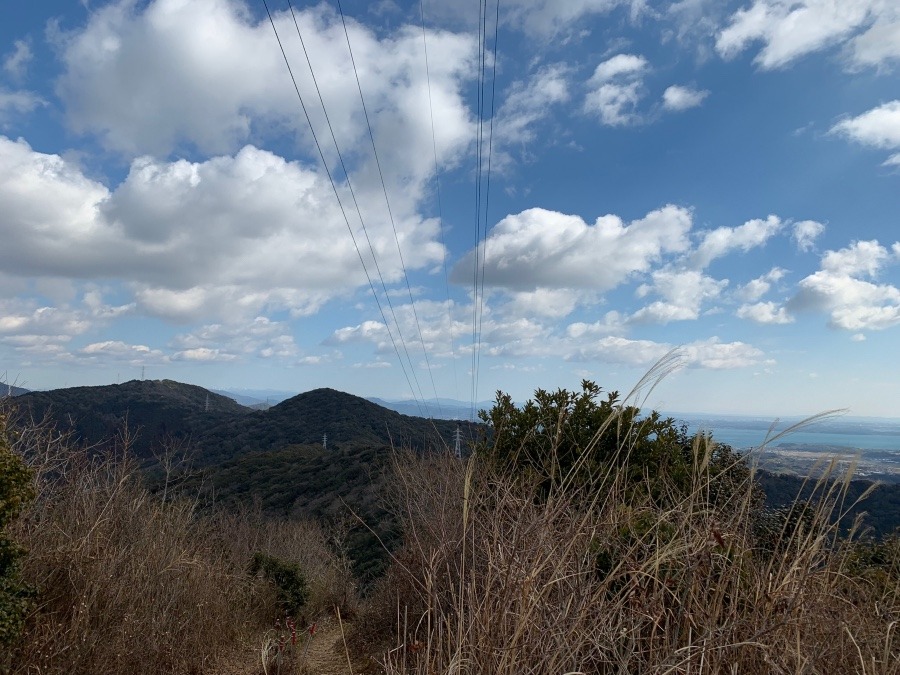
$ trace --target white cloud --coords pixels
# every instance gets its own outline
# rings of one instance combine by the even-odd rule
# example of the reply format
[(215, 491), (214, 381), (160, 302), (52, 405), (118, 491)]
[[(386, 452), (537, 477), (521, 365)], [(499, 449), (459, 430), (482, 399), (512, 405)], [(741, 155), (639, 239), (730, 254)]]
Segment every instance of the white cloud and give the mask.
[(32, 111), (45, 103), (41, 98), (32, 92), (20, 90), (12, 91), (0, 87), (0, 124), (5, 124), (7, 120), (16, 114), (24, 114)]
[(739, 249), (746, 252), (751, 249), (762, 245), (782, 229), (783, 223), (777, 216), (770, 215), (766, 220), (756, 219), (748, 221), (742, 225), (734, 228), (722, 227), (706, 232), (696, 251), (690, 258), (690, 263), (697, 268), (705, 268), (715, 259), (721, 257), (734, 250)]
[(881, 67), (885, 64), (900, 59), (900, 11), (894, 3), (894, 12), (890, 13), (891, 3), (886, 6), (882, 5), (881, 12), (878, 17), (868, 29), (855, 37), (847, 43), (846, 48), (847, 55), (850, 65), (855, 68), (872, 67)]
[(875, 240), (872, 241), (859, 241), (846, 248), (835, 251), (828, 251), (823, 255), (821, 264), (822, 270), (834, 275), (851, 276), (864, 276), (875, 277), (892, 255)]
[[(560, 63), (542, 68), (527, 81), (517, 81), (510, 86), (502, 105), (496, 114), (495, 141), (501, 144), (500, 148), (494, 147), (494, 153), (506, 146), (526, 146), (536, 139), (535, 125), (550, 114), (554, 106), (568, 101), (570, 97), (568, 68)], [(494, 158), (502, 166), (506, 163), (501, 155)]]
[(33, 58), (33, 53), (31, 49), (30, 40), (15, 40), (13, 51), (6, 56), (3, 61), (3, 68), (9, 76), (17, 80), (23, 78), (26, 72), (28, 66)]
[[(900, 100), (894, 100), (872, 109), (855, 117), (843, 120), (832, 127), (830, 132), (843, 135), (861, 144), (881, 149), (893, 150), (900, 149)], [(900, 164), (900, 152), (886, 160), (885, 165), (891, 165)]]
[(168, 357), (160, 350), (151, 348), (145, 345), (134, 345), (119, 341), (104, 341), (89, 344), (78, 351), (81, 360), (93, 363), (119, 362), (134, 366), (155, 363), (164, 363), (169, 361)]
[(796, 243), (799, 250), (805, 252), (810, 250), (814, 247), (816, 239), (826, 230), (824, 225), (815, 221), (806, 220), (795, 223), (793, 226), (792, 236)]
[(579, 292), (568, 289), (552, 289), (540, 288), (533, 291), (525, 291), (512, 293), (508, 309), (517, 314), (528, 314), (553, 318), (560, 318), (569, 315), (576, 307), (581, 296)]
[[(536, 208), (506, 217), (495, 226), (484, 243), (480, 245), (485, 267), (485, 285), (519, 291), (533, 291), (538, 288), (557, 289), (578, 289), (595, 292), (603, 292), (625, 283), (634, 273), (645, 272), (665, 254), (683, 252), (688, 246), (687, 234), (692, 224), (691, 212), (684, 208), (668, 205), (626, 225), (619, 217), (612, 215), (599, 217), (592, 226), (577, 216)], [(470, 283), (474, 256), (471, 251), (458, 263), (453, 272), (454, 281), (463, 284)]]
[(220, 350), (202, 347), (175, 352), (171, 358), (175, 361), (191, 361), (203, 363), (213, 363), (230, 362), (236, 360), (236, 356)]
[(877, 284), (859, 277), (875, 278), (887, 263), (896, 261), (896, 253), (891, 253), (876, 241), (861, 241), (838, 251), (828, 251), (822, 258), (820, 270), (800, 281), (798, 292), (789, 304), (789, 308), (800, 310), (814, 310), (827, 312), (830, 318), (829, 322), (833, 327), (854, 331), (883, 329), (900, 324), (900, 289), (890, 284)]
[(866, 340), (866, 336), (861, 333), (857, 333), (851, 336), (851, 340), (855, 342), (862, 342)]
[(566, 327), (566, 335), (571, 338), (577, 340), (602, 337), (617, 334), (623, 332), (625, 325), (624, 317), (617, 311), (610, 311), (605, 314), (603, 319), (592, 323), (576, 322), (571, 324)]
[[(507, 0), (502, 7), (504, 18), (512, 25), (523, 30), (529, 34), (547, 38), (556, 36), (580, 20), (591, 15), (606, 14), (619, 7), (627, 8), (634, 19), (645, 10), (646, 0)], [(460, 7), (473, 8), (462, 3)]]
[[(717, 337), (678, 346), (678, 354), (681, 364), (687, 367), (719, 370), (749, 367), (764, 362), (764, 353), (751, 345), (741, 342), (722, 343)], [(614, 363), (621, 363), (634, 366), (649, 366), (673, 350), (673, 345), (646, 340), (630, 340), (625, 338), (610, 336), (575, 350), (566, 359), (573, 361), (592, 361), (596, 360)]]
[(764, 362), (764, 353), (756, 347), (739, 341), (723, 343), (716, 336), (709, 339), (688, 344), (680, 348), (687, 366), (718, 370), (750, 367)]
[(671, 345), (647, 340), (633, 340), (618, 336), (608, 336), (574, 348), (565, 356), (566, 360), (579, 362), (590, 361), (598, 361), (610, 363), (619, 363), (634, 366), (647, 366), (657, 361), (668, 353), (671, 349)]
[(759, 302), (754, 304), (747, 304), (743, 305), (737, 310), (736, 314), (739, 318), (746, 319), (763, 324), (788, 324), (794, 321), (793, 317), (788, 314), (785, 307), (779, 307), (775, 302)]
[(393, 367), (390, 362), (382, 360), (376, 360), (371, 362), (360, 362), (353, 364), (353, 368), (368, 369), (385, 369)]
[(698, 90), (678, 85), (672, 85), (665, 90), (663, 96), (663, 105), (665, 109), (672, 111), (681, 111), (700, 106), (710, 92), (706, 90)]
[(639, 287), (638, 295), (642, 297), (652, 293), (662, 298), (639, 310), (630, 317), (629, 321), (637, 323), (656, 323), (665, 324), (673, 321), (694, 320), (698, 318), (703, 304), (720, 296), (721, 292), (728, 284), (728, 280), (716, 280), (696, 270), (661, 269), (652, 274), (653, 284)]
[(846, 42), (847, 61), (851, 67), (883, 65), (900, 55), (900, 32), (897, 28), (900, 12), (896, 3), (876, 0), (754, 0), (753, 4), (737, 11), (731, 16), (729, 23), (717, 36), (716, 49), (723, 58), (732, 58), (759, 41), (764, 45), (754, 60), (763, 70), (783, 67), (808, 54)]
[(257, 316), (253, 321), (227, 324), (208, 324), (188, 333), (177, 335), (169, 346), (179, 351), (203, 348), (241, 357), (256, 356), (266, 358), (276, 358), (289, 359), (298, 355), (298, 349), (286, 324), (263, 316)]
[[(30, 278), (43, 276), (76, 279), (118, 279), (129, 283), (140, 311), (183, 321), (204, 317), (223, 319), (236, 316), (251, 318), (264, 309), (286, 308), (296, 315), (310, 314), (331, 298), (341, 296), (366, 283), (357, 255), (329, 186), (316, 171), (248, 145), (233, 157), (216, 157), (204, 162), (160, 162), (146, 157), (135, 160), (125, 181), (113, 191), (87, 177), (60, 157), (35, 152), (24, 142), (0, 138), (0, 201), (5, 205), (0, 230), (5, 245), (0, 250), (0, 263), (7, 274)], [(437, 221), (420, 221), (416, 216), (394, 213), (407, 269), (429, 267), (442, 259), (443, 249), (437, 242)], [(401, 280), (402, 272), (391, 225), (381, 219), (367, 227), (387, 283)], [(371, 267), (371, 255), (362, 253)]]
[(386, 345), (389, 338), (388, 330), (384, 323), (370, 320), (362, 323), (356, 326), (341, 328), (337, 330), (326, 340), (326, 344), (343, 344), (369, 342), (373, 342), (382, 347)]
[(779, 267), (775, 267), (765, 274), (752, 280), (746, 284), (738, 288), (735, 295), (740, 299), (749, 303), (755, 302), (762, 298), (771, 288), (772, 283), (776, 282), (782, 279), (787, 272)]
[(599, 64), (588, 83), (590, 90), (584, 100), (584, 111), (598, 115), (602, 123), (611, 126), (624, 126), (638, 121), (637, 105), (643, 96), (643, 84), (642, 75), (649, 65), (644, 57), (631, 54), (619, 54)]
[(87, 331), (91, 326), (90, 318), (82, 312), (63, 307), (62, 308), (45, 306), (37, 307), (29, 307), (30, 303), (12, 301), (0, 303), (2, 314), (0, 318), (0, 335), (63, 335), (72, 336), (81, 334)]
[[(61, 50), (64, 69), (56, 87), (74, 131), (97, 134), (109, 148), (131, 154), (150, 153), (160, 157), (184, 145), (209, 153), (231, 153), (250, 140), (286, 132), (297, 134), (309, 152), (314, 152), (305, 120), (270, 25), (264, 14), (257, 22), (242, 2), (219, 0), (153, 0), (146, 5), (122, 0), (93, 11), (85, 27), (62, 38)], [(387, 181), (393, 184), (424, 180), (433, 171), (432, 128), (427, 99), (421, 28), (411, 24), (382, 37), (350, 18), (347, 25)], [(295, 11), (335, 133), (349, 160), (362, 160), (366, 177), (374, 171), (367, 153), (359, 157), (351, 149), (366, 147), (368, 134), (341, 21), (326, 4)], [(428, 39), (431, 93), (434, 104), (436, 144), (440, 163), (449, 164), (472, 142), (472, 121), (463, 99), (462, 85), (475, 74), (475, 38), (433, 30)], [(290, 14), (283, 11), (274, 15), (301, 91), (327, 153), (334, 155), (318, 100)]]

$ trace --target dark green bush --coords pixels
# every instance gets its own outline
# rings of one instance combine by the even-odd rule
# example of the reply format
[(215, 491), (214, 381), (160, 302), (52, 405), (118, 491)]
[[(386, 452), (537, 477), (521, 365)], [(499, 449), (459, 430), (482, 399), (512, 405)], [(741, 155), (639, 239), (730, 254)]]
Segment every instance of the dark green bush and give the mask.
[(309, 596), (309, 592), (305, 576), (299, 564), (281, 559), (262, 552), (256, 552), (253, 557), (250, 569), (250, 575), (260, 574), (274, 586), (278, 601), (285, 613), (290, 616), (298, 616)]
[(743, 459), (728, 446), (703, 436), (688, 436), (686, 426), (655, 411), (645, 414), (637, 407), (623, 404), (615, 391), (600, 400), (601, 388), (591, 381), (583, 380), (581, 392), (536, 390), (534, 398), (518, 408), (509, 395), (498, 391), (493, 409), (479, 414), (492, 430), (492, 437), (480, 450), (503, 471), (510, 471), (537, 485), (541, 494), (565, 486), (600, 486), (608, 475), (625, 477), (632, 497), (660, 504), (679, 499), (693, 490), (696, 470), (700, 466), (709, 480), (704, 490), (709, 502), (721, 506), (733, 498), (750, 479), (749, 469)]

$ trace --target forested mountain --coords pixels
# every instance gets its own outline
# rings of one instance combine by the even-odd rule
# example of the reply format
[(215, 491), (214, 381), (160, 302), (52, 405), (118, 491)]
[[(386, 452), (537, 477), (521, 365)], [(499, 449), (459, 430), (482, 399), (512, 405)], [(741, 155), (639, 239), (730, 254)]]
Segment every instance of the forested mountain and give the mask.
[(411, 417), (384, 408), (365, 399), (331, 389), (323, 388), (300, 394), (266, 410), (254, 412), (244, 417), (228, 420), (216, 426), (208, 427), (193, 439), (206, 463), (245, 454), (249, 451), (260, 452), (277, 450), (289, 445), (324, 445), (340, 448), (349, 443), (358, 446), (378, 446), (419, 449), (449, 446), (453, 444), (455, 431), (460, 426), (464, 439), (473, 438), (477, 425)]
[[(189, 441), (198, 464), (207, 465), (252, 452), (268, 452), (295, 445), (322, 445), (326, 438), (329, 446), (336, 447), (351, 443), (358, 446), (390, 446), (420, 449), (453, 445), (457, 423), (444, 420), (429, 420), (402, 415), (355, 396), (331, 389), (319, 389), (298, 395), (266, 410), (254, 411), (227, 397), (196, 386), (165, 380), (135, 380), (117, 385), (70, 388), (24, 394), (15, 400), (20, 410), (28, 418), (40, 420), (47, 416), (63, 431), (71, 431), (78, 442), (88, 445), (106, 444), (126, 427), (135, 437), (133, 451), (142, 459), (148, 458), (170, 440)], [(477, 425), (461, 423), (464, 439), (472, 439)]]
[(199, 432), (247, 415), (250, 411), (229, 398), (211, 392), (201, 387), (167, 380), (134, 380), (122, 384), (58, 389), (44, 392), (31, 392), (17, 397), (15, 401), (22, 415), (36, 421), (48, 418), (62, 431), (71, 431), (75, 441), (90, 446), (105, 446), (117, 438), (126, 427), (133, 438), (132, 450), (140, 459), (148, 459), (165, 441), (190, 439)]

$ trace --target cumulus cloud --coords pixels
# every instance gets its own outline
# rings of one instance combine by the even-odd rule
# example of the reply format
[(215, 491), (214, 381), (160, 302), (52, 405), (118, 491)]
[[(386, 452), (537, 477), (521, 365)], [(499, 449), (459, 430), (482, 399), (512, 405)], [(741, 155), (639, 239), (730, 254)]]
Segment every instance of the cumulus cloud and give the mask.
[(657, 323), (664, 324), (674, 321), (693, 320), (698, 318), (704, 303), (719, 297), (722, 291), (728, 284), (728, 280), (716, 280), (697, 270), (678, 270), (669, 268), (656, 271), (652, 273), (652, 284), (639, 286), (638, 294), (641, 298), (651, 293), (663, 298), (642, 308), (633, 314), (629, 320), (636, 323)]
[(783, 67), (808, 54), (844, 43), (849, 67), (878, 66), (900, 57), (900, 10), (895, 3), (876, 0), (802, 0), (798, 2), (783, 0), (755, 0), (750, 6), (739, 9), (731, 17), (727, 26), (717, 34), (716, 49), (723, 58), (732, 58), (757, 42), (763, 45), (754, 60), (763, 70)]
[(810, 250), (814, 247), (816, 239), (826, 230), (824, 225), (815, 221), (806, 220), (798, 222), (793, 225), (792, 236), (799, 250), (805, 252)]
[(579, 292), (568, 289), (552, 289), (540, 288), (533, 291), (525, 291), (512, 293), (508, 308), (513, 312), (519, 314), (529, 314), (554, 318), (560, 318), (569, 315), (576, 307), (581, 297)]
[[(691, 212), (684, 208), (668, 205), (626, 225), (617, 215), (606, 215), (589, 224), (577, 216), (536, 208), (508, 216), (499, 222), (480, 246), (485, 266), (485, 285), (517, 291), (533, 291), (539, 288), (558, 289), (578, 289), (602, 293), (624, 283), (636, 273), (648, 271), (664, 254), (683, 252), (689, 245), (687, 236), (692, 224)], [(475, 254), (471, 251), (453, 269), (453, 279), (460, 284), (469, 282)]]
[(237, 359), (236, 355), (228, 353), (218, 349), (203, 347), (198, 347), (175, 352), (171, 357), (173, 361), (189, 361), (201, 363), (220, 363), (231, 362)]
[(134, 366), (168, 362), (169, 358), (160, 350), (151, 348), (145, 345), (139, 345), (129, 344), (122, 341), (103, 341), (89, 344), (77, 351), (81, 359), (79, 360), (94, 363), (121, 363)]
[[(24, 142), (0, 138), (0, 201), (6, 206), (0, 224), (4, 245), (0, 250), (0, 262), (7, 274), (29, 278), (45, 276), (78, 279), (118, 279), (129, 283), (139, 310), (182, 321), (204, 317), (255, 316), (262, 309), (287, 309), (298, 315), (313, 313), (328, 299), (343, 295), (366, 282), (358, 257), (330, 188), (317, 171), (248, 145), (234, 156), (215, 157), (204, 162), (162, 162), (145, 157), (134, 160), (126, 180), (114, 190), (88, 178), (59, 156), (35, 152)], [(428, 268), (443, 257), (436, 222), (398, 213), (396, 223), (408, 269)], [(391, 226), (380, 219), (369, 227), (369, 235), (387, 283), (402, 279), (402, 270)], [(357, 232), (357, 238), (364, 247), (365, 239)], [(370, 266), (371, 255), (363, 251)]]
[[(530, 367), (544, 359), (562, 358), (572, 362), (597, 361), (641, 367), (649, 366), (677, 346), (670, 343), (629, 338), (625, 334), (630, 325), (627, 316), (610, 310), (594, 322), (576, 321), (563, 327), (553, 318), (520, 315), (511, 309), (512, 303), (498, 306), (486, 306), (481, 335), (481, 352), (483, 356), (505, 360), (499, 367), (519, 369), (517, 363), (526, 358)], [(764, 361), (764, 354), (755, 347), (740, 342), (724, 343), (715, 337), (684, 345), (682, 361), (691, 367), (704, 368), (741, 368)], [(387, 333), (384, 325), (377, 321), (365, 321), (359, 324), (338, 329), (325, 343), (335, 345), (368, 343), (374, 346), (377, 354), (386, 358), (389, 345), (385, 344)], [(436, 346), (447, 340), (448, 323), (435, 304), (420, 314), (421, 324), (428, 340), (429, 350), (434, 355)], [(471, 330), (471, 307), (454, 307), (454, 331), (457, 336), (467, 329)], [(455, 356), (470, 352), (470, 347), (456, 347)], [(407, 317), (409, 306), (397, 307), (399, 316)], [(452, 352), (446, 351), (439, 356), (450, 357)]]
[(678, 85), (672, 85), (665, 90), (663, 96), (663, 105), (665, 109), (676, 112), (687, 110), (701, 105), (710, 92), (706, 90), (698, 90)]
[[(765, 361), (764, 353), (756, 347), (739, 341), (724, 344), (717, 336), (708, 339), (677, 346), (680, 364), (687, 367), (719, 370), (749, 367)], [(597, 360), (612, 363), (621, 363), (633, 366), (649, 366), (670, 352), (676, 346), (647, 340), (632, 340), (621, 337), (610, 336), (575, 350), (567, 356), (567, 360), (576, 361), (592, 361)]]
[[(495, 140), (501, 144), (500, 148), (512, 146), (525, 146), (535, 141), (537, 124), (551, 113), (553, 106), (567, 102), (570, 98), (569, 83), (569, 69), (563, 64), (555, 64), (541, 68), (528, 81), (516, 81), (509, 87), (502, 105), (496, 114)], [(506, 163), (500, 154), (497, 159), (501, 168)]]
[[(876, 148), (890, 150), (900, 150), (900, 100), (894, 100), (872, 109), (858, 116), (843, 120), (832, 127), (830, 132), (844, 136), (861, 144)], [(895, 165), (900, 163), (900, 153), (891, 156), (884, 165)]]
[(355, 326), (341, 328), (337, 330), (326, 340), (325, 344), (338, 345), (352, 343), (373, 342), (380, 345), (385, 345), (388, 339), (388, 331), (386, 325), (381, 322), (369, 320)]
[(723, 226), (705, 233), (696, 251), (690, 258), (691, 265), (697, 268), (705, 268), (715, 259), (723, 256), (735, 250), (749, 251), (751, 249), (762, 245), (782, 229), (783, 223), (777, 216), (770, 215), (766, 220), (756, 219), (748, 221), (740, 226), (732, 228)]
[(890, 252), (876, 241), (860, 241), (837, 251), (828, 251), (823, 255), (819, 270), (800, 281), (798, 292), (788, 305), (790, 309), (822, 311), (828, 313), (830, 326), (853, 331), (885, 329), (900, 323), (900, 290), (893, 285), (874, 283), (875, 279), (887, 264), (897, 260), (897, 243)]
[(775, 267), (765, 274), (750, 281), (737, 289), (736, 296), (740, 299), (749, 303), (755, 302), (762, 298), (771, 288), (772, 284), (782, 279), (787, 272), (779, 267)]
[[(76, 132), (97, 134), (109, 148), (131, 154), (150, 153), (160, 157), (184, 145), (209, 153), (229, 153), (257, 137), (290, 130), (312, 151), (306, 120), (298, 111), (298, 101), (270, 25), (265, 15), (257, 22), (243, 3), (218, 0), (154, 0), (144, 5), (122, 0), (93, 11), (85, 27), (61, 38), (62, 74), (56, 85), (70, 124)], [(433, 166), (431, 117), (428, 109), (421, 29), (408, 25), (382, 37), (350, 18), (348, 29), (387, 179), (397, 183), (429, 176)], [(296, 17), (341, 148), (365, 148), (368, 134), (341, 21), (326, 4), (296, 11)], [(434, 104), (436, 144), (440, 162), (451, 163), (471, 142), (472, 120), (463, 100), (462, 85), (475, 74), (476, 41), (471, 36), (433, 30), (428, 39), (431, 93)], [(318, 99), (290, 14), (283, 11), (274, 15), (305, 101)], [(329, 137), (319, 105), (309, 105), (314, 125), (322, 139)]]
[(637, 106), (643, 95), (643, 81), (642, 76), (649, 64), (643, 56), (631, 54), (619, 54), (599, 64), (588, 82), (589, 90), (584, 102), (584, 111), (597, 115), (603, 124), (611, 126), (624, 126), (638, 122)]
[(744, 304), (737, 310), (736, 315), (740, 318), (747, 319), (762, 324), (788, 324), (794, 321), (793, 317), (788, 314), (785, 307), (779, 307), (775, 302), (760, 302), (752, 304)]
[(203, 349), (242, 358), (253, 357), (290, 359), (298, 354), (298, 349), (287, 325), (283, 322), (275, 321), (263, 316), (259, 316), (249, 322), (226, 324), (207, 324), (192, 332), (177, 335), (170, 343), (170, 347), (178, 351)]
[(750, 367), (765, 362), (764, 353), (756, 347), (739, 341), (724, 343), (717, 337), (713, 337), (706, 340), (690, 343), (680, 348), (686, 365), (692, 367), (720, 370)]
[(623, 332), (625, 325), (625, 319), (618, 311), (608, 311), (602, 319), (592, 323), (578, 322), (570, 324), (566, 327), (566, 335), (571, 338), (578, 340), (603, 337), (616, 334)]

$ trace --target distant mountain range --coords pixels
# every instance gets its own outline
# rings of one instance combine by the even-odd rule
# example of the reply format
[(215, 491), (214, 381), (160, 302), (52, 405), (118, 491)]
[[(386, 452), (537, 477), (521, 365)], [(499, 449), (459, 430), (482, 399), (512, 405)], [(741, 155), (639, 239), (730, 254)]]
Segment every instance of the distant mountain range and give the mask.
[[(387, 400), (368, 396), (368, 400), (378, 405), (411, 416), (426, 417), (449, 420), (472, 420), (473, 408), (472, 403), (448, 398), (428, 399), (422, 402), (407, 400)], [(493, 401), (482, 401), (475, 404), (474, 411), (476, 418), (479, 411), (485, 409), (489, 410), (493, 405)]]
[(9, 397), (15, 397), (29, 392), (29, 390), (22, 388), (0, 381), (0, 398)]
[[(346, 444), (422, 448), (453, 445), (457, 424), (444, 420), (432, 420), (404, 415), (353, 395), (326, 388), (300, 394), (263, 410), (252, 410), (231, 397), (196, 386), (167, 380), (133, 380), (123, 384), (59, 389), (43, 392), (27, 392), (16, 396), (16, 403), (34, 420), (49, 418), (62, 430), (71, 432), (77, 442), (90, 446), (101, 446), (110, 442), (127, 426), (133, 436), (133, 450), (140, 459), (149, 460), (168, 441), (189, 441), (195, 451), (198, 462), (207, 465), (246, 453), (274, 451), (287, 446), (328, 443), (332, 446)], [(467, 439), (476, 435), (477, 425), (461, 423)]]

